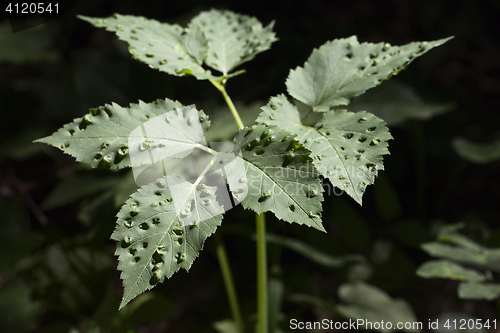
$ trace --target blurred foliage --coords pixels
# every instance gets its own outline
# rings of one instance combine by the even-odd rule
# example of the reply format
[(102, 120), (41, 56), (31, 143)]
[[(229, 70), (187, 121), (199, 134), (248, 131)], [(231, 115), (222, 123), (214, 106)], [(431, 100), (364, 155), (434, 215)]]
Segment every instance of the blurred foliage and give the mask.
[(469, 161), (479, 164), (484, 164), (500, 159), (500, 139), (480, 144), (478, 143), (474, 143), (464, 138), (458, 137), (453, 139), (452, 144), (454, 149), (459, 156)]
[[(462, 259), (474, 257), (474, 245), (489, 252), (500, 247), (498, 161), (493, 145), (479, 146), (475, 143), (490, 142), (499, 130), (498, 27), (498, 1), (399, 1), (313, 2), (277, 0), (230, 3), (226, 1), (140, 2), (111, 0), (103, 2), (82, 0), (70, 14), (35, 28), (12, 34), (6, 21), (0, 23), (0, 206), (0, 327), (7, 332), (216, 332), (231, 332), (230, 314), (211, 240), (189, 274), (182, 273), (118, 311), (122, 290), (114, 255), (114, 243), (109, 240), (118, 208), (136, 188), (131, 174), (90, 172), (51, 148), (30, 143), (95, 107), (112, 101), (121, 104), (166, 97), (202, 107), (212, 118), (226, 119), (227, 112), (218, 93), (192, 78), (172, 78), (131, 59), (124, 42), (77, 19), (75, 15), (108, 16), (115, 12), (137, 15), (183, 24), (201, 10), (216, 7), (255, 16), (265, 24), (275, 19), (278, 43), (244, 67), (248, 72), (233, 79), (228, 91), (238, 103), (249, 108), (241, 113), (246, 124), (252, 122), (269, 97), (283, 91), (288, 70), (304, 62), (312, 49), (329, 40), (356, 34), (361, 41), (402, 44), (415, 40), (432, 40), (452, 35), (456, 38), (374, 90), (370, 100), (354, 100), (353, 105), (378, 114), (393, 128), (385, 170), (366, 195), (362, 208), (329, 186), (323, 214), (327, 235), (304, 227), (276, 223), (274, 217), (268, 216), (268, 232), (315, 249), (323, 258), (345, 258), (354, 255), (364, 258), (335, 268), (327, 267), (280, 242), (269, 242), (272, 304), (276, 328), (287, 332), (292, 317), (306, 321), (328, 319), (343, 320), (353, 314), (339, 312), (337, 307), (357, 304), (338, 291), (360, 285), (385, 295), (387, 300), (403, 299), (419, 322), (437, 318), (499, 318), (494, 302), (464, 299), (496, 294), (490, 285), (499, 279), (498, 266)], [(254, 222), (240, 209), (229, 211), (219, 231), (225, 240), (249, 332), (255, 320), (255, 255), (252, 240)], [(419, 245), (430, 242), (467, 252), (463, 256), (449, 258), (441, 248), (438, 257), (484, 275), (488, 282), (472, 296), (468, 284), (449, 279), (422, 279), (415, 274), (418, 267), (430, 259)], [(464, 221), (464, 227), (445, 242), (439, 233), (442, 221)], [(214, 140), (230, 135), (236, 128), (228, 118), (212, 135)]]
[[(480, 245), (457, 231), (466, 227), (462, 222), (457, 224), (448, 226), (441, 228), (438, 234), (438, 242), (425, 243), (421, 245), (423, 249), (431, 255), (446, 260), (436, 260), (427, 262), (421, 265), (416, 274), (425, 278), (443, 278), (462, 281), (458, 287), (458, 297), (465, 299), (481, 299), (494, 300), (500, 296), (500, 283), (493, 283), (493, 272), (500, 272), (500, 248), (491, 249)], [(463, 268), (464, 264), (476, 268), (476, 269)]]

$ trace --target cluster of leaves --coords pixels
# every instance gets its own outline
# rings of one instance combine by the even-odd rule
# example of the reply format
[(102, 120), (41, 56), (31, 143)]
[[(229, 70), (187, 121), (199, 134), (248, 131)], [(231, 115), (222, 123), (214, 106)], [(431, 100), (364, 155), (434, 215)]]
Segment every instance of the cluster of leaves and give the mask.
[[(385, 43), (360, 43), (353, 37), (329, 41), (314, 51), (304, 65), (291, 71), (286, 83), (288, 92), (294, 101), (282, 94), (271, 98), (256, 120), (256, 124), (240, 129), (232, 141), (241, 148), (245, 177), (238, 180), (252, 184), (242, 202), (243, 207), (259, 213), (271, 211), (281, 220), (306, 225), (324, 231), (321, 221), (322, 184), (319, 175), (347, 193), (360, 205), (366, 187), (374, 182), (377, 172), (383, 169), (382, 156), (389, 153), (387, 141), (392, 138), (383, 120), (367, 112), (350, 112), (344, 108), (354, 98), (399, 72), (415, 58), (444, 43), (447, 39), (396, 46)], [(215, 187), (190, 186), (189, 191), (192, 200), (183, 207), (176, 207), (172, 202), (171, 190), (160, 179), (155, 182), (158, 186), (154, 189), (144, 187), (135, 192), (118, 213), (117, 225), (112, 237), (117, 243), (117, 253), (125, 291), (121, 307), (141, 293), (169, 277), (181, 268), (188, 270), (201, 249), (206, 238), (213, 234), (222, 221), (222, 212)], [(268, 48), (276, 40), (271, 24), (265, 27), (254, 18), (225, 11), (212, 10), (198, 15), (185, 28), (140, 17), (116, 14), (104, 19), (82, 17), (85, 21), (114, 32), (127, 43), (134, 58), (157, 70), (178, 76), (191, 75), (200, 80), (208, 80), (225, 94), (225, 84), (230, 78), (243, 72), (233, 70)], [(128, 107), (112, 104), (93, 109), (83, 117), (74, 120), (49, 137), (38, 140), (56, 147), (90, 166), (115, 170), (131, 167), (130, 148), (128, 140), (134, 130), (152, 119), (183, 106), (179, 102), (166, 99), (149, 103), (139, 102)], [(157, 139), (166, 143), (200, 147), (199, 142), (188, 135), (186, 141), (181, 142), (161, 132)], [(192, 130), (191, 114), (179, 113), (177, 121), (181, 129)], [(202, 222), (185, 226), (180, 221), (182, 214), (194, 214)], [(205, 132), (211, 123), (202, 110), (196, 113)], [(228, 174), (227, 181), (232, 191), (235, 178)], [(210, 214), (204, 218), (202, 204)], [(215, 76), (209, 68), (222, 73)]]
[[(484, 247), (461, 234), (459, 230), (463, 229), (465, 225), (459, 222), (458, 224), (447, 226), (440, 229), (436, 242), (426, 243), (422, 244), (422, 249), (434, 257), (441, 258), (438, 260), (429, 261), (421, 265), (416, 274), (424, 278), (442, 278), (460, 281), (458, 292), (459, 297), (465, 299), (479, 299), (494, 300), (500, 296), (500, 283), (493, 283), (493, 272), (497, 273), (500, 272), (500, 249), (492, 249)], [(471, 266), (472, 268), (463, 267), (465, 266)]]

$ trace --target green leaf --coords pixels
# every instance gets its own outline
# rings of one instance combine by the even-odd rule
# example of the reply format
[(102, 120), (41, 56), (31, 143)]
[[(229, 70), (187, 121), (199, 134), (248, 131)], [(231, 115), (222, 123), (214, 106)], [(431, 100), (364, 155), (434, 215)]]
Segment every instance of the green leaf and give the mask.
[(229, 319), (224, 319), (226, 320), (218, 321), (213, 323), (213, 328), (219, 333), (239, 333), (238, 328), (234, 321)]
[(445, 226), (439, 229), (437, 240), (444, 243), (449, 243), (458, 245), (464, 249), (474, 252), (484, 252), (485, 248), (461, 234), (458, 231), (466, 227), (464, 222), (460, 222), (455, 224)]
[(489, 142), (481, 143), (474, 143), (467, 139), (460, 137), (458, 137), (452, 140), (452, 146), (455, 151), (458, 155), (464, 159), (474, 163), (481, 164), (486, 164), (496, 160), (500, 159), (500, 139), (493, 140)]
[(430, 261), (423, 264), (419, 267), (417, 271), (417, 275), (424, 278), (443, 278), (462, 281), (481, 282), (485, 280), (485, 276), (475, 270), (463, 268), (462, 266), (445, 260), (437, 260), (433, 261)]
[(335, 315), (337, 312), (335, 306), (329, 302), (326, 301), (314, 295), (308, 294), (289, 294), (286, 301), (305, 303), (318, 307), (322, 309), (331, 315)]
[(445, 104), (427, 103), (421, 98), (413, 88), (403, 82), (395, 80), (391, 80), (381, 85), (376, 87), (368, 91), (364, 94), (356, 98), (349, 106), (350, 110), (355, 111), (365, 110), (376, 115), (385, 121), (389, 127), (396, 126), (413, 119), (420, 120), (426, 120), (445, 113), (451, 110), (455, 106), (450, 103)]
[(109, 173), (109, 172), (99, 175), (92, 171), (91, 173), (87, 172), (78, 172), (69, 175), (60, 181), (44, 200), (40, 206), (45, 210), (47, 210), (63, 206), (81, 199), (93, 194), (109, 189), (123, 181), (123, 176), (118, 174)]
[(283, 316), (281, 311), (283, 300), (284, 289), (284, 285), (282, 277), (282, 271), (279, 265), (273, 265), (270, 270), (270, 274), (268, 282), (268, 322), (269, 332), (276, 332), (278, 328), (279, 323)]
[(365, 258), (359, 255), (353, 254), (341, 256), (336, 256), (324, 253), (301, 241), (295, 239), (272, 234), (267, 234), (266, 238), (268, 242), (278, 244), (296, 252), (316, 263), (328, 267), (337, 268), (352, 262), (364, 262)]
[(422, 244), (421, 246), (425, 251), (434, 256), (447, 259), (451, 259), (456, 261), (478, 265), (482, 267), (497, 271), (500, 271), (500, 248), (493, 249), (485, 247), (471, 240), (457, 231), (465, 227), (465, 223), (458, 223), (441, 228), (438, 234), (438, 240), (441, 242), (434, 242)]
[[(366, 322), (379, 322), (383, 321), (392, 323), (392, 330), (386, 329), (377, 329), (381, 332), (388, 332), (395, 330), (398, 322), (417, 322), (416, 318), (410, 306), (405, 300), (399, 299), (392, 299), (390, 296), (380, 289), (362, 282), (356, 282), (358, 283), (344, 284), (339, 287), (339, 297), (345, 302), (350, 303), (350, 305), (337, 305), (337, 311), (344, 317), (358, 320), (362, 319)], [(420, 330), (417, 326), (412, 328), (403, 330), (409, 332), (419, 332)], [(376, 329), (370, 326), (364, 329)]]
[[(166, 99), (144, 104), (141, 100), (138, 104), (131, 104), (128, 108), (122, 107), (115, 103), (94, 109), (83, 117), (75, 119), (72, 123), (67, 124), (52, 135), (35, 141), (49, 144), (73, 156), (80, 162), (86, 163), (93, 167), (119, 169), (131, 166), (129, 151), (129, 138), (137, 141), (144, 140), (143, 132), (135, 130), (148, 120), (165, 113), (183, 107), (179, 102)], [(190, 131), (190, 113), (185, 113), (176, 120), (180, 130), (163, 131), (150, 139), (160, 141), (164, 144), (170, 144), (181, 150), (194, 145), (196, 140), (191, 135), (203, 136), (203, 131)], [(203, 112), (199, 111), (201, 126), (206, 127), (209, 122)], [(166, 123), (160, 127), (170, 126)], [(183, 135), (182, 131), (188, 134)]]
[(401, 46), (392, 46), (386, 43), (359, 43), (355, 35), (344, 39), (337, 39), (326, 43), (319, 48), (314, 50), (304, 66), (291, 71), (286, 83), (289, 94), (317, 111), (327, 111), (332, 106), (349, 104), (351, 99), (376, 86), (389, 77), (396, 74), (407, 66), (413, 59), (442, 44), (449, 40), (450, 38), (429, 42), (415, 42)]
[(175, 24), (161, 23), (155, 20), (137, 16), (116, 14), (107, 18), (95, 18), (80, 16), (78, 17), (98, 27), (105, 28), (109, 31), (115, 32), (119, 39), (128, 43), (130, 52), (135, 59), (145, 63), (150, 67), (172, 75), (181, 76), (192, 75), (199, 79), (219, 79), (210, 72), (201, 66), (207, 50), (203, 34), (194, 27), (185, 29)]
[(421, 245), (422, 249), (431, 255), (437, 257), (441, 258), (454, 260), (460, 262), (476, 264), (485, 265), (487, 262), (486, 257), (480, 253), (475, 253), (463, 248), (437, 242), (431, 242), (429, 243), (425, 243)]
[[(121, 303), (120, 308), (124, 306), (138, 295), (152, 288), (158, 283), (171, 276), (181, 268), (188, 270), (201, 250), (204, 242), (216, 229), (221, 223), (223, 210), (215, 198), (216, 187), (205, 186), (202, 192), (194, 186), (186, 190), (191, 191), (193, 200), (187, 201), (183, 206), (178, 206), (173, 202), (170, 190), (165, 185), (165, 179), (160, 179), (154, 186), (144, 187), (140, 189), (127, 201), (118, 214), (117, 226), (111, 238), (117, 241), (117, 248), (116, 253), (119, 257), (118, 269), (122, 271), (121, 277), (124, 285), (124, 296)], [(188, 224), (183, 219), (190, 215), (197, 215), (198, 223)]]
[(500, 296), (500, 284), (495, 284), (489, 283), (491, 284), (475, 283), (464, 282), (459, 285), (458, 292), (459, 297), (463, 299), (485, 299), (490, 301), (494, 300)]
[(302, 146), (293, 135), (282, 129), (260, 125), (249, 127), (240, 130), (233, 140), (242, 150), (248, 188), (248, 193), (242, 203), (244, 208), (251, 209), (259, 214), (270, 210), (280, 219), (292, 223), (304, 224), (315, 228), (321, 231), (325, 231), (321, 222), (321, 203), (323, 199), (323, 190), (315, 169), (310, 162), (310, 151)]
[(205, 36), (200, 28), (195, 25), (190, 25), (187, 30), (185, 34), (183, 35), (183, 39), (186, 49), (190, 55), (194, 58), (197, 64), (202, 64), (207, 55), (208, 51), (208, 43)]
[(322, 114), (320, 119), (313, 127), (304, 125), (297, 108), (282, 95), (272, 98), (268, 104), (263, 107), (263, 111), (257, 120), (257, 122), (276, 126), (296, 134), (305, 147), (310, 150), (314, 165), (322, 176), (329, 179), (333, 185), (345, 191), (358, 203), (362, 204), (362, 196), (367, 185), (373, 184), (378, 171), (383, 169), (383, 160), (382, 155), (389, 154), (387, 140), (393, 138), (382, 120), (371, 114), (364, 112), (353, 113), (345, 110), (336, 110)]
[(32, 291), (16, 279), (10, 281), (7, 279), (6, 283), (1, 286), (0, 291), (0, 321), (2, 324), (2, 330), (9, 332), (26, 333), (35, 331), (37, 327), (37, 320), (41, 313), (43, 308), (39, 301), (34, 301), (31, 295)]
[(275, 34), (272, 30), (274, 22), (265, 27), (255, 18), (248, 16), (234, 13), (230, 11), (211, 10), (201, 13), (192, 19), (190, 27), (197, 26), (205, 35), (208, 41), (208, 54), (205, 61), (207, 65), (221, 72), (225, 76), (229, 74), (233, 69), (246, 62), (251, 60), (258, 54), (270, 48), (271, 44), (277, 40)]
[(58, 31), (52, 30), (57, 26), (53, 25), (41, 25), (22, 31), (14, 33), (11, 26), (7, 20), (3, 20), (0, 24), (0, 39), (2, 42), (2, 46), (0, 50), (0, 62), (8, 62), (16, 64), (43, 62), (49, 62), (53, 63), (59, 60), (60, 56), (53, 45), (56, 38), (55, 34)]

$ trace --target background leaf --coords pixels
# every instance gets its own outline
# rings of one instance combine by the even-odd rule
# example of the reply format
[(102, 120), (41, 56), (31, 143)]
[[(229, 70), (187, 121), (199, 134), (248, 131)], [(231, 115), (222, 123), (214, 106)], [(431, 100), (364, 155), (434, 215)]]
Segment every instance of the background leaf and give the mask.
[(487, 284), (483, 283), (474, 283), (464, 282), (459, 285), (458, 292), (459, 297), (463, 299), (483, 299), (491, 301), (494, 300), (500, 296), (500, 284), (495, 284), (491, 283)]
[(48, 195), (44, 200), (41, 205), (43, 209), (47, 210), (63, 206), (81, 199), (88, 196), (111, 188), (112, 187), (117, 185), (123, 181), (123, 176), (119, 174), (115, 174), (107, 172), (99, 175), (92, 171), (90, 173), (85, 171), (71, 174), (60, 181), (57, 185)]
[(443, 104), (433, 103), (426, 103), (417, 93), (413, 88), (401, 81), (396, 80), (392, 79), (370, 90), (353, 100), (349, 105), (350, 111), (366, 111), (372, 113), (386, 122), (389, 127), (396, 126), (413, 119), (420, 120), (427, 120), (445, 113), (454, 108), (454, 105), (450, 103)]
[(366, 260), (363, 256), (354, 254), (341, 256), (335, 256), (322, 252), (307, 244), (299, 240), (268, 233), (266, 237), (268, 242), (278, 244), (296, 252), (302, 255), (308, 259), (316, 263), (326, 267), (338, 268), (352, 262), (362, 262)]
[[(392, 322), (393, 330), (383, 329), (379, 329), (380, 332), (389, 332), (396, 329), (397, 322), (416, 322), (416, 318), (411, 308), (406, 301), (399, 299), (393, 299), (383, 291), (375, 287), (362, 282), (346, 284), (339, 286), (339, 297), (345, 302), (350, 303), (350, 305), (337, 305), (337, 311), (345, 317), (356, 320), (361, 319), (371, 322)], [(408, 332), (419, 332), (419, 328), (403, 329)]]
[(475, 270), (462, 268), (462, 266), (445, 260), (436, 260), (427, 262), (421, 265), (417, 271), (417, 275), (424, 278), (445, 278), (449, 279), (462, 281), (481, 282), (485, 280), (485, 276), (481, 274)]
[(42, 310), (39, 302), (33, 300), (30, 294), (30, 289), (17, 281), (13, 281), (8, 283), (0, 288), (0, 321), (2, 324), (2, 329), (11, 332), (20, 333), (31, 332), (36, 328), (37, 320)]
[(500, 159), (500, 139), (493, 140), (489, 142), (483, 143), (475, 143), (465, 138), (461, 137), (458, 137), (452, 140), (452, 146), (456, 153), (462, 158), (471, 162), (479, 164), (486, 164), (496, 160)]

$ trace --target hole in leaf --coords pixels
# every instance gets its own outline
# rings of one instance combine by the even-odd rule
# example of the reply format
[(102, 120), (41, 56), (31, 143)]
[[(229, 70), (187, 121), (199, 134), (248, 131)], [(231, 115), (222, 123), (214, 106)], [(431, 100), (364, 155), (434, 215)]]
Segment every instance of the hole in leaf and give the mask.
[(346, 133), (348, 134), (344, 134), (344, 138), (349, 139), (350, 139), (354, 136), (353, 135), (352, 133)]
[(161, 274), (160, 271), (155, 271), (153, 275), (150, 279), (149, 281), (150, 285), (155, 285), (159, 283), (161, 278)]

